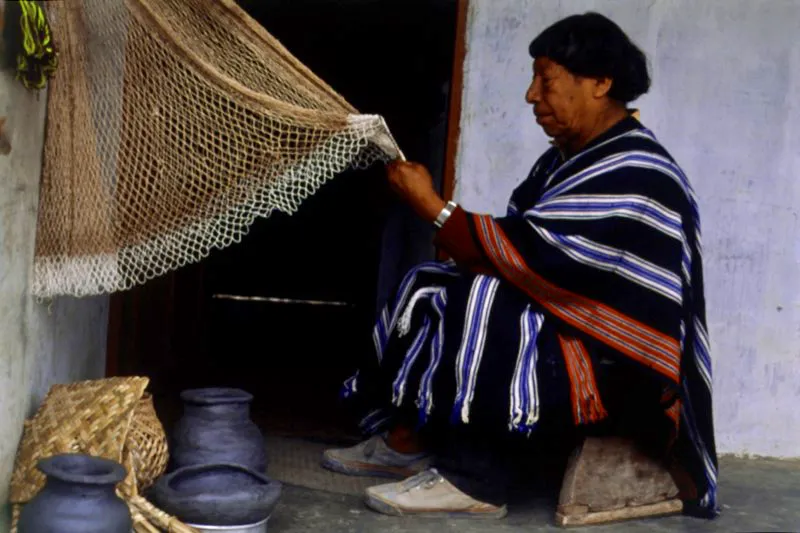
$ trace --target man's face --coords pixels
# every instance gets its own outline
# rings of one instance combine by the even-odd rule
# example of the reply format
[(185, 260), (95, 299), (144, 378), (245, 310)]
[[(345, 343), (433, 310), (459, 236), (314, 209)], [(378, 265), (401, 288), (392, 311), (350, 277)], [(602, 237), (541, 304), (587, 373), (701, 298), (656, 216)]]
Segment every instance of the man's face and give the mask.
[(535, 58), (533, 67), (534, 73), (533, 80), (526, 94), (526, 101), (532, 105), (536, 120), (546, 134), (558, 143), (564, 143), (578, 136), (585, 130), (587, 121), (594, 115), (593, 105), (596, 101), (593, 96), (594, 86), (593, 80), (575, 76), (562, 66), (546, 57)]

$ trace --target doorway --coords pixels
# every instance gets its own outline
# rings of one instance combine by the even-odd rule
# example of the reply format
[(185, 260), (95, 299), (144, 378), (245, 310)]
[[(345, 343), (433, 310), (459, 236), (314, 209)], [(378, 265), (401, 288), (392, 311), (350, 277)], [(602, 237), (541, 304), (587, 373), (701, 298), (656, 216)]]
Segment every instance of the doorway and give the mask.
[[(345, 172), (321, 188), (293, 217), (278, 213), (269, 218), (257, 220), (241, 243), (212, 253), (209, 258), (112, 297), (108, 350), (108, 375), (144, 375), (151, 378), (150, 387), (159, 415), (168, 429), (180, 413), (179, 392), (186, 388), (217, 386), (244, 388), (254, 394), (253, 417), (268, 434), (342, 440), (356, 435), (355, 428), (336, 403), (341, 382), (354, 372), (361, 358), (372, 356), (371, 330), (375, 313), (409, 266), (434, 257), (431, 229), (395, 200), (386, 185), (383, 168), (374, 165), (371, 169)], [(457, 0), (238, 0), (243, 7), (298, 58), (361, 111), (383, 115), (408, 158), (427, 165), (441, 189), (444, 172), (457, 19)]]

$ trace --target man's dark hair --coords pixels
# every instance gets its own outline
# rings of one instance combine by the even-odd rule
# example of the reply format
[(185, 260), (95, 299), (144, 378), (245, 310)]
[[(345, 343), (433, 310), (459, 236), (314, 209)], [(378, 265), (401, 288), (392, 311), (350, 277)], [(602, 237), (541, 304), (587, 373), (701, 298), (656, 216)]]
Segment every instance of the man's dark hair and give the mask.
[(649, 90), (650, 82), (646, 56), (630, 39), (618, 25), (606, 17), (597, 13), (591, 12), (564, 18), (546, 29), (530, 43), (529, 51), (532, 57), (546, 57), (564, 67), (576, 76), (599, 78), (606, 77), (612, 79), (613, 83), (609, 93), (609, 97), (625, 104), (634, 101)]

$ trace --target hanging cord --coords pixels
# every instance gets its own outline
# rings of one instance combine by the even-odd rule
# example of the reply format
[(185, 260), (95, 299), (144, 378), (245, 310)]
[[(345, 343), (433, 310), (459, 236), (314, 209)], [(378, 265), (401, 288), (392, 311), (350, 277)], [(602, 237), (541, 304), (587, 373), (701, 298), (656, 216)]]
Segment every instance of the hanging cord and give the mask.
[(21, 47), (16, 57), (16, 77), (28, 90), (40, 90), (45, 88), (49, 79), (54, 75), (58, 65), (58, 57), (54, 46), (50, 27), (47, 20), (46, 14), (38, 2), (31, 0), (20, 0), (16, 2), (6, 2), (9, 13), (9, 20), (14, 20), (10, 17), (18, 9)]

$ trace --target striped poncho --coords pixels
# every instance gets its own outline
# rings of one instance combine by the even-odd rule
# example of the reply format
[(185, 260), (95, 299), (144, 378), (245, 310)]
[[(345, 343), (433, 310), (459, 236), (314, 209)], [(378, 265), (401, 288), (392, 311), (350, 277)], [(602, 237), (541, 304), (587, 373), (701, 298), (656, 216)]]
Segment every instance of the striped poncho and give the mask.
[(385, 426), (394, 408), (414, 406), (423, 422), (436, 415), (456, 423), (501, 421), (512, 431), (530, 432), (553, 402), (568, 402), (576, 425), (596, 423), (609, 416), (598, 381), (598, 368), (607, 358), (636, 368), (641, 380), (658, 384), (657, 414), (671, 421), (676, 438), (671, 450), (687, 480), (681, 491), (687, 513), (709, 517), (717, 515), (717, 464), (713, 428), (709, 343), (706, 331), (699, 216), (695, 195), (684, 173), (650, 132), (634, 118), (626, 118), (567, 161), (555, 147), (541, 157), (527, 179), (513, 193), (506, 216), (498, 218), (456, 210), (436, 238), (453, 261), (420, 265), (409, 273), (377, 322), (374, 332), (376, 357), (345, 384), (344, 394), (370, 407), (362, 423), (366, 430), (376, 431)]

